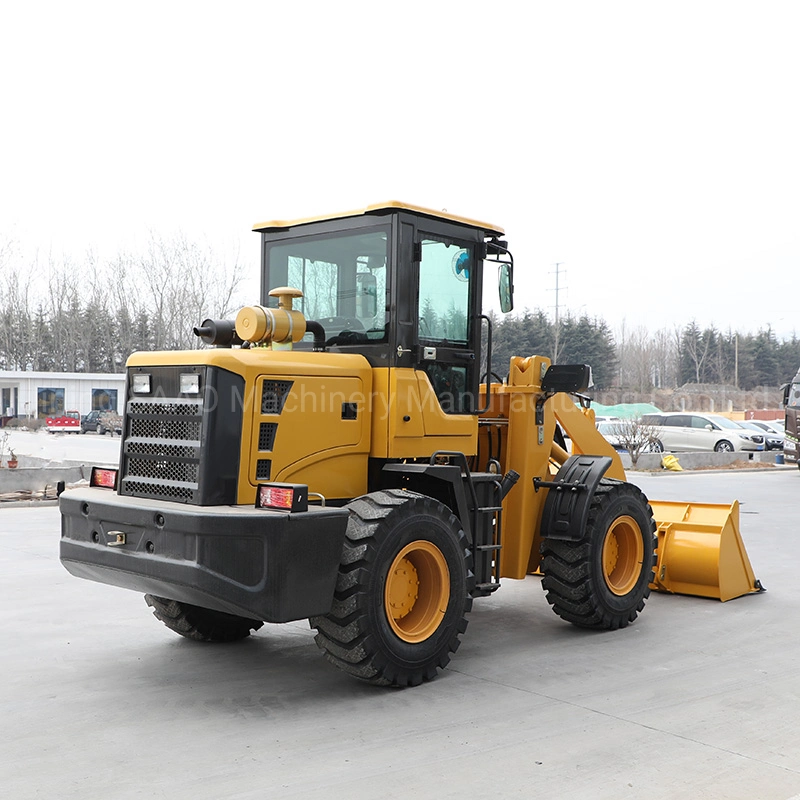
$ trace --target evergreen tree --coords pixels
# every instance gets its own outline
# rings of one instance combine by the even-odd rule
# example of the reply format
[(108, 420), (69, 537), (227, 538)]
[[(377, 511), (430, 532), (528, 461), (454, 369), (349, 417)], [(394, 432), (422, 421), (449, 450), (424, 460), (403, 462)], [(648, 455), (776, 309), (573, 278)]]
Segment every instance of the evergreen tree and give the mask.
[(765, 331), (760, 329), (753, 342), (754, 370), (755, 381), (754, 386), (774, 386), (779, 384), (781, 372), (778, 357), (778, 345), (773, 330), (769, 326)]
[(785, 340), (778, 345), (779, 385), (790, 382), (800, 368), (800, 340), (794, 334), (790, 340)]
[(578, 319), (568, 315), (561, 324), (562, 328), (560, 337), (561, 363), (587, 364), (591, 366), (595, 387), (599, 389), (607, 388), (614, 384), (617, 371), (617, 363), (616, 350), (613, 337), (606, 323), (600, 320), (591, 321), (585, 314)]

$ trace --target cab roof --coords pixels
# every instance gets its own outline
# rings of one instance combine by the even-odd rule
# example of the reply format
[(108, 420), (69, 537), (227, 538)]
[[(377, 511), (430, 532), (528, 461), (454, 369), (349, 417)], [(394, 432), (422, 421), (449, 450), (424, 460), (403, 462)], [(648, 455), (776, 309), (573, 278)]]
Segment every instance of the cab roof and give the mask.
[(498, 226), (457, 215), (444, 211), (439, 211), (399, 201), (388, 201), (381, 203), (370, 205), (362, 209), (312, 217), (289, 221), (281, 220), (276, 220), (259, 223), (253, 226), (253, 231), (264, 232), (274, 230), (281, 230), (296, 226), (318, 222), (356, 217), (366, 215), (379, 215), (398, 210), (442, 220), (459, 223), (483, 230), (490, 235), (504, 235), (504, 229)]

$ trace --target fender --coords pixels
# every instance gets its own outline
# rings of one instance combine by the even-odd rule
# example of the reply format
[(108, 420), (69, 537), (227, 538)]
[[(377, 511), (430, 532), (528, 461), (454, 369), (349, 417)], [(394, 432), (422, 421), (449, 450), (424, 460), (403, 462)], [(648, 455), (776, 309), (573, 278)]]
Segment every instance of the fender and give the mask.
[(547, 538), (570, 541), (580, 541), (583, 537), (593, 495), (602, 478), (612, 463), (612, 459), (606, 456), (574, 455), (565, 462), (552, 481), (534, 480), (534, 489), (547, 488), (548, 494), (544, 504), (541, 523), (541, 536)]

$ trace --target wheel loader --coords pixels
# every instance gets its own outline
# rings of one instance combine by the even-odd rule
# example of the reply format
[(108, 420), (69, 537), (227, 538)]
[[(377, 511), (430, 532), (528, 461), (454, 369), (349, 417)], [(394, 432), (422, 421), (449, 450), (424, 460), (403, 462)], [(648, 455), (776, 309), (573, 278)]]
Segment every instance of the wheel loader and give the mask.
[(233, 320), (205, 320), (193, 330), (208, 347), (184, 352), (135, 352), (128, 360), (123, 434), (118, 469), (93, 468), (90, 486), (61, 493), (61, 563), (76, 576), (141, 592), (159, 620), (185, 638), (214, 642), (242, 639), (264, 624), (308, 619), (326, 659), (346, 673), (374, 684), (408, 687), (433, 678), (459, 646), (474, 599), (489, 597), (507, 580), (537, 574), (554, 613), (572, 624), (589, 629), (625, 629), (641, 612), (652, 588), (726, 599), (759, 590), (738, 530), (738, 507), (650, 502), (626, 477), (620, 458), (595, 429), (589, 365), (553, 364), (541, 355), (516, 356), (503, 366), (492, 362), (492, 322), (483, 312), (484, 270), (496, 271), (501, 311), (513, 309), (513, 258), (500, 226), (398, 202), (386, 202), (348, 213), (255, 225), (261, 238), (262, 304), (242, 308)]

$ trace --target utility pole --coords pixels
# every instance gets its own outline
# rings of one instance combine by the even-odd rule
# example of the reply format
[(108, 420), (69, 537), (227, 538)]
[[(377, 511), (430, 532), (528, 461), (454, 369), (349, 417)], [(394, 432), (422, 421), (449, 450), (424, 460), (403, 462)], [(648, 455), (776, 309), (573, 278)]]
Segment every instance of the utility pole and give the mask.
[(559, 290), (560, 266), (565, 262), (555, 262), (555, 302), (554, 325), (554, 348), (552, 358), (552, 363), (558, 363), (559, 353), (559, 306)]

